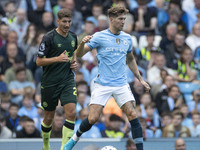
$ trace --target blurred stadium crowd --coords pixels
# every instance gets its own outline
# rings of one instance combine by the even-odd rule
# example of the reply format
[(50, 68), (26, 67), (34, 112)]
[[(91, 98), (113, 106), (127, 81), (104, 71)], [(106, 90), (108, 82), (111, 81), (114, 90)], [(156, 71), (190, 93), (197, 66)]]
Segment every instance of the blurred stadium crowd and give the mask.
[[(150, 93), (145, 93), (143, 86), (134, 76), (127, 66), (127, 79), (129, 83), (137, 104), (136, 108), (140, 122), (143, 128), (144, 138), (177, 137), (200, 137), (200, 0), (96, 0), (1, 0), (0, 5), (0, 89), (1, 96), (0, 113), (0, 138), (37, 138), (41, 137), (41, 122), (43, 118), (43, 112), (40, 106), (41, 97), (40, 92), (40, 83), (42, 72), (42, 68), (36, 66), (36, 62), (37, 52), (43, 35), (57, 26), (56, 21), (58, 11), (62, 8), (69, 8), (73, 13), (71, 31), (77, 33), (79, 42), (83, 37), (108, 28), (108, 19), (106, 13), (107, 9), (118, 4), (126, 6), (129, 11), (123, 30), (132, 36), (133, 46), (133, 52), (138, 64), (139, 71), (147, 82), (151, 85), (151, 89)], [(105, 137), (120, 138), (131, 137), (129, 122), (113, 98), (110, 98), (103, 111), (98, 123), (93, 126), (89, 132), (83, 134), (82, 138), (101, 138)], [(77, 84), (77, 118), (75, 129), (76, 131), (82, 120), (86, 118), (89, 112), (88, 106), (90, 99), (90, 93), (93, 89), (93, 81), (97, 74), (98, 69), (95, 49), (78, 60), (79, 68), (76, 74), (75, 80)], [(56, 112), (51, 137), (58, 138), (62, 137), (62, 126), (64, 121), (63, 110), (59, 103)]]

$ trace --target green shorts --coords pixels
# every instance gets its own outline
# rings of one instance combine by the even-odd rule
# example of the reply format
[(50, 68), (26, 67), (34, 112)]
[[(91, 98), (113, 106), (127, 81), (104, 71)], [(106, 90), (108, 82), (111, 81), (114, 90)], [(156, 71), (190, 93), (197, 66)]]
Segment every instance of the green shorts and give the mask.
[(53, 111), (55, 110), (57, 105), (58, 105), (58, 100), (60, 99), (62, 107), (63, 105), (70, 103), (77, 103), (77, 94), (76, 85), (74, 81), (68, 81), (68, 83), (59, 84), (54, 86), (48, 87), (44, 87), (46, 88), (41, 87), (41, 94), (42, 100), (41, 105), (44, 110), (49, 111)]

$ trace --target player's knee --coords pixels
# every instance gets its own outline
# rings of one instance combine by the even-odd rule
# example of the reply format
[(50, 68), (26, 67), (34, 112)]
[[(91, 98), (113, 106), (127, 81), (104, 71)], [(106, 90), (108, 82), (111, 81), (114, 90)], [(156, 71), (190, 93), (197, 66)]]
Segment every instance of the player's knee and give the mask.
[(137, 118), (137, 114), (136, 111), (131, 110), (129, 111), (128, 111), (126, 115), (127, 115), (128, 119), (131, 120)]
[(94, 124), (98, 121), (98, 117), (94, 116), (90, 117), (88, 117), (88, 120), (90, 124)]
[(68, 118), (72, 120), (74, 120), (76, 116), (76, 109), (72, 109), (74, 110), (69, 110), (65, 112), (66, 118)]

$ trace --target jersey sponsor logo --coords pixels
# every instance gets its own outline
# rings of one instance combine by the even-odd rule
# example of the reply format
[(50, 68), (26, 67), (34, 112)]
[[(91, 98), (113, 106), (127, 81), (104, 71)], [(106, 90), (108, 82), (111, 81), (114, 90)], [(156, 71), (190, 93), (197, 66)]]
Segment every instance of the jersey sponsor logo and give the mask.
[(73, 39), (71, 42), (71, 46), (74, 47), (75, 47), (75, 41)]
[(117, 45), (118, 44), (120, 44), (120, 39), (118, 37), (116, 40)]
[(58, 47), (61, 47), (63, 45), (61, 44), (57, 44)]
[(43, 43), (41, 43), (39, 50), (42, 51), (46, 50), (45, 49), (45, 44)]
[(128, 43), (125, 39), (123, 43), (125, 44), (123, 45), (128, 45)]

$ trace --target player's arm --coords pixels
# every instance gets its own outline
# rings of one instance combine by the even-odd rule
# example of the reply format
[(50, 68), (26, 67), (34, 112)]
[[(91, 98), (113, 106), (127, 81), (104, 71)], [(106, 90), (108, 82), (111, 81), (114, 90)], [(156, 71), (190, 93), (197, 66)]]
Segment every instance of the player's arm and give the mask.
[(130, 69), (134, 74), (134, 75), (143, 85), (146, 89), (148, 92), (150, 89), (149, 85), (145, 82), (140, 74), (138, 69), (137, 66), (136, 61), (132, 53), (127, 53), (127, 63)]
[(85, 44), (85, 43), (89, 42), (92, 37), (93, 36), (85, 36), (82, 40), (80, 44), (77, 49), (76, 54), (77, 57), (81, 57), (89, 51), (92, 49), (88, 48), (90, 47)]
[(70, 60), (68, 56), (64, 53), (66, 53), (66, 50), (58, 56), (49, 58), (37, 56), (36, 62), (37, 66), (45, 66), (50, 65), (57, 62), (68, 62)]

